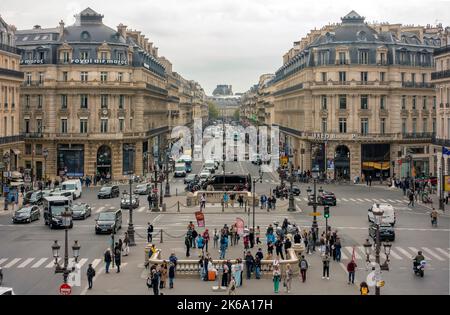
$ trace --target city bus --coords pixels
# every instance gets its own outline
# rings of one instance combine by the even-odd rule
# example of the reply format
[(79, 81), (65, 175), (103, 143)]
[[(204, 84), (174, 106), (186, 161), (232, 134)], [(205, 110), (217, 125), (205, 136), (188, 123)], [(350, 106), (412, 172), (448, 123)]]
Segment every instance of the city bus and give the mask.
[(177, 163), (185, 163), (185, 167), (186, 173), (190, 173), (192, 170), (192, 159), (190, 155), (183, 155), (178, 159)]

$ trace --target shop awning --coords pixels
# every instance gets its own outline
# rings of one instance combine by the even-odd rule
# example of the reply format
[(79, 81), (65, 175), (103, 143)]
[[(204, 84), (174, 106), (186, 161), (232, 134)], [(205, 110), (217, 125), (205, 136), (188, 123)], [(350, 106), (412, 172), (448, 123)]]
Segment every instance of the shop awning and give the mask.
[(362, 168), (365, 169), (372, 169), (385, 170), (389, 170), (390, 166), (390, 163), (388, 162), (363, 162), (362, 164)]

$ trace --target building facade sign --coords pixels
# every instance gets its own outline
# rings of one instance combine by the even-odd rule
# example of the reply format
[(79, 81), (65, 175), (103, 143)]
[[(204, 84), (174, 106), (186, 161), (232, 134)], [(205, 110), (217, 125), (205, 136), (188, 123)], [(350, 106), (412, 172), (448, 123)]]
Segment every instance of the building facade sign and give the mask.
[(116, 65), (128, 65), (128, 63), (126, 60), (108, 59), (72, 59), (71, 62), (71, 64), (97, 64)]
[(25, 65), (38, 64), (44, 64), (44, 60), (43, 59), (39, 59), (23, 60), (21, 58), (20, 63), (21, 65)]

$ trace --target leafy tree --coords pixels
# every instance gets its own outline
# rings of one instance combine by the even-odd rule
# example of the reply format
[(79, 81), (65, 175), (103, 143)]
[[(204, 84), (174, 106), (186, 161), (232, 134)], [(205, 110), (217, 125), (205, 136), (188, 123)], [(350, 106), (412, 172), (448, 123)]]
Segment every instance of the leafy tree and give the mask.
[(209, 119), (212, 120), (216, 120), (219, 116), (219, 111), (216, 105), (212, 102), (208, 102), (209, 115)]

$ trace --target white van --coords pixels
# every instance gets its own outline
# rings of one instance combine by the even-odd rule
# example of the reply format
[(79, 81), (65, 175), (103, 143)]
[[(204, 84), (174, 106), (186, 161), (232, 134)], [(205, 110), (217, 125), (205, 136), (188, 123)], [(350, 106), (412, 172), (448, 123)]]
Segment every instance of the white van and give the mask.
[(177, 177), (185, 177), (186, 175), (186, 164), (184, 163), (176, 163), (175, 165), (175, 169), (174, 176)]
[(82, 194), (82, 186), (80, 180), (74, 179), (76, 180), (68, 180), (62, 183), (61, 186), (61, 190), (66, 191), (68, 191), (72, 193), (74, 199), (80, 198)]
[(376, 211), (382, 210), (383, 214), (381, 218), (381, 222), (387, 224), (391, 224), (389, 225), (394, 226), (396, 222), (396, 216), (395, 211), (392, 205), (388, 204), (373, 204), (373, 206), (369, 209), (368, 210), (368, 221), (374, 223), (376, 223), (375, 216), (373, 213), (374, 209)]
[(203, 166), (203, 169), (209, 170), (210, 173), (215, 173), (216, 165), (214, 161), (215, 160), (206, 160)]

